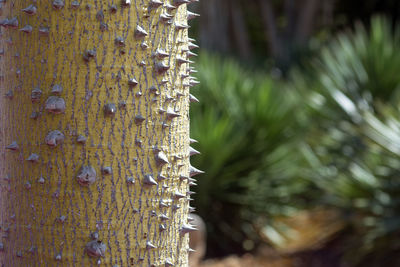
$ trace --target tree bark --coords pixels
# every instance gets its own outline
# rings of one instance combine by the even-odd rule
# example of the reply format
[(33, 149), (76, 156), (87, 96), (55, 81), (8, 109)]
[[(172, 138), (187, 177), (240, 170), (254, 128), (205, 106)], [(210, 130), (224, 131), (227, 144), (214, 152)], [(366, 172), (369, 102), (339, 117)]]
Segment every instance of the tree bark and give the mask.
[(260, 2), (259, 0), (260, 6), (260, 12), (261, 12), (268, 43), (269, 43), (269, 47), (271, 55), (275, 58), (280, 58), (282, 53), (281, 42), (279, 37), (278, 32), (276, 21), (276, 20), (270, 0), (261, 0)]
[(304, 45), (307, 40), (308, 40), (311, 33), (315, 26), (315, 19), (320, 3), (320, 1), (316, 0), (307, 0), (302, 8), (300, 14), (297, 25), (296, 34), (296, 43), (300, 45)]
[(233, 0), (202, 0), (200, 3), (200, 12), (202, 15), (200, 19), (200, 43), (203, 48), (208, 50), (226, 53), (231, 51), (232, 47), (230, 35), (230, 30), (229, 26), (230, 18), (229, 18), (231, 2)]
[(240, 5), (237, 1), (231, 1), (231, 15), (233, 31), (234, 38), (237, 45), (238, 50), (239, 54), (242, 59), (249, 60), (252, 56), (252, 52), (250, 42), (242, 9)]
[[(18, 0), (2, 2), (1, 72), (0, 129), (0, 187), (1, 227), (0, 262), (2, 266), (187, 266), (188, 232), (193, 230), (187, 222), (189, 177), (199, 172), (191, 167), (189, 161), (189, 86), (193, 84), (189, 76), (187, 21), (186, 4), (178, 5), (181, 1), (163, 1), (137, 0), (118, 2), (105, 1), (39, 0), (28, 2)], [(170, 4), (179, 6), (174, 10)]]

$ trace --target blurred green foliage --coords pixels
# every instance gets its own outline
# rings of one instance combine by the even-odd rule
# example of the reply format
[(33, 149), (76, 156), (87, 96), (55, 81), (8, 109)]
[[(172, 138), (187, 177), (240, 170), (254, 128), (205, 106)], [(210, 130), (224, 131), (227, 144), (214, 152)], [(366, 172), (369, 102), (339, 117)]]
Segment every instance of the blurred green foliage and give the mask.
[(232, 253), (251, 249), (261, 241), (256, 228), (261, 223), (274, 225), (274, 217), (289, 216), (297, 210), (324, 206), (341, 210), (351, 230), (349, 250), (344, 253), (343, 260), (354, 265), (363, 266), (380, 266), (384, 259), (392, 259), (400, 247), (400, 170), (400, 113), (398, 109), (400, 85), (400, 37), (399, 28), (393, 29), (387, 20), (379, 17), (373, 19), (368, 31), (358, 24), (354, 32), (342, 33), (320, 52), (305, 69), (293, 71), (289, 81), (275, 80), (265, 73), (243, 69), (234, 60), (224, 60), (214, 55), (201, 54), (197, 63), (200, 85), (191, 92), (202, 101), (198, 104), (192, 104), (191, 111), (192, 122), (191, 127), (192, 137), (199, 141), (194, 147), (203, 153), (192, 158), (192, 164), (207, 172), (199, 178), (195, 203), (199, 213), (206, 219), (209, 233), (209, 256), (215, 256), (223, 252)]
[(400, 82), (400, 35), (399, 28), (393, 30), (389, 22), (381, 17), (374, 17), (371, 22), (371, 28), (367, 31), (359, 24), (355, 31), (341, 34), (327, 47), (323, 49), (308, 71), (313, 74), (305, 78), (298, 73), (293, 76), (293, 84), (299, 90), (304, 90), (304, 85), (308, 85), (306, 94), (307, 115), (302, 116), (308, 118), (310, 127), (306, 139), (308, 151), (304, 154), (308, 160), (307, 176), (317, 189), (313, 194), (321, 194), (315, 205), (323, 205), (332, 206), (346, 212), (349, 223), (353, 230), (352, 248), (344, 256), (347, 261), (360, 266), (377, 266), (390, 257), (395, 257), (400, 248), (400, 188), (399, 172), (400, 154), (400, 113), (398, 109)]
[[(192, 164), (206, 170), (207, 174), (199, 179), (195, 204), (202, 216), (206, 217), (210, 231), (209, 242), (213, 250), (235, 251), (242, 250), (241, 245), (248, 235), (253, 235), (251, 221), (253, 214), (286, 212), (294, 208), (289, 199), (297, 191), (302, 192), (305, 185), (302, 180), (296, 181), (291, 178), (295, 172), (298, 156), (295, 152), (297, 141), (302, 137), (299, 133), (299, 125), (294, 118), (294, 113), (301, 101), (292, 90), (285, 89), (281, 82), (275, 81), (263, 74), (246, 70), (231, 60), (223, 60), (216, 56), (201, 54), (197, 63), (200, 85), (192, 91), (201, 100), (201, 104), (191, 104), (191, 136), (199, 141), (195, 146), (203, 154), (193, 157)], [(294, 164), (285, 164), (289, 160)], [(227, 238), (221, 239), (221, 235)]]

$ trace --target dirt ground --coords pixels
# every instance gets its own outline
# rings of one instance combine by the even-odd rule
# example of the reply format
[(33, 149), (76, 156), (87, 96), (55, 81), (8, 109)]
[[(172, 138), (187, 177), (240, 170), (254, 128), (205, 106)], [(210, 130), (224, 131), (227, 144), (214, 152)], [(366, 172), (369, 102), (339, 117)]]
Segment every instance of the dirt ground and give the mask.
[(259, 257), (255, 257), (251, 255), (245, 255), (241, 257), (233, 255), (227, 257), (223, 259), (215, 260), (207, 260), (202, 263), (199, 267), (291, 267), (295, 266), (291, 259), (278, 258), (272, 259), (271, 258), (267, 259)]

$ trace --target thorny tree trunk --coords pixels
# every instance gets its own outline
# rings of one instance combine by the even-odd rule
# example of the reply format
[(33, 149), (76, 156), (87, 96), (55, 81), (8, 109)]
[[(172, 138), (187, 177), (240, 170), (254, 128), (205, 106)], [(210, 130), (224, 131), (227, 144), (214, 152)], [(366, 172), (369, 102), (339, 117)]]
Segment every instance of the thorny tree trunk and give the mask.
[(191, 71), (187, 59), (194, 44), (188, 43), (186, 0), (144, 0), (116, 2), (103, 0), (93, 1), (52, 0), (12, 1), (1, 1), (2, 16), (1, 57), (1, 88), (3, 96), (0, 101), (1, 128), (0, 137), (0, 189), (1, 226), (0, 261), (2, 266), (187, 266), (188, 234), (193, 229), (188, 223), (190, 177), (200, 172), (189, 165), (189, 127), (188, 109), (189, 105), (189, 87), (195, 83), (189, 75)]

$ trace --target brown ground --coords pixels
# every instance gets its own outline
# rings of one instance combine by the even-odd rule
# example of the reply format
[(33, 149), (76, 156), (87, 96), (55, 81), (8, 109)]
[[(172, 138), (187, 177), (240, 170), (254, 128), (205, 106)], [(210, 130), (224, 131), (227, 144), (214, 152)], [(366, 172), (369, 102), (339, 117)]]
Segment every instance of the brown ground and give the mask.
[(258, 257), (255, 257), (251, 255), (245, 255), (241, 257), (235, 256), (233, 255), (228, 257), (221, 260), (208, 260), (202, 263), (199, 267), (291, 267), (295, 266), (290, 259), (279, 258), (273, 259), (266, 259)]
[[(337, 267), (346, 265), (340, 265), (339, 260), (342, 250), (340, 240), (336, 236), (344, 229), (345, 224), (337, 211), (324, 209), (314, 209), (316, 210), (300, 212), (296, 215), (290, 218), (283, 219), (279, 222), (289, 227), (292, 231), (289, 233), (282, 232), (282, 237), (287, 241), (280, 247), (272, 248), (267, 246), (261, 247), (255, 255), (247, 254), (242, 256), (232, 255), (222, 259), (214, 260), (207, 260), (197, 267)], [(266, 241), (269, 238), (265, 236)]]

